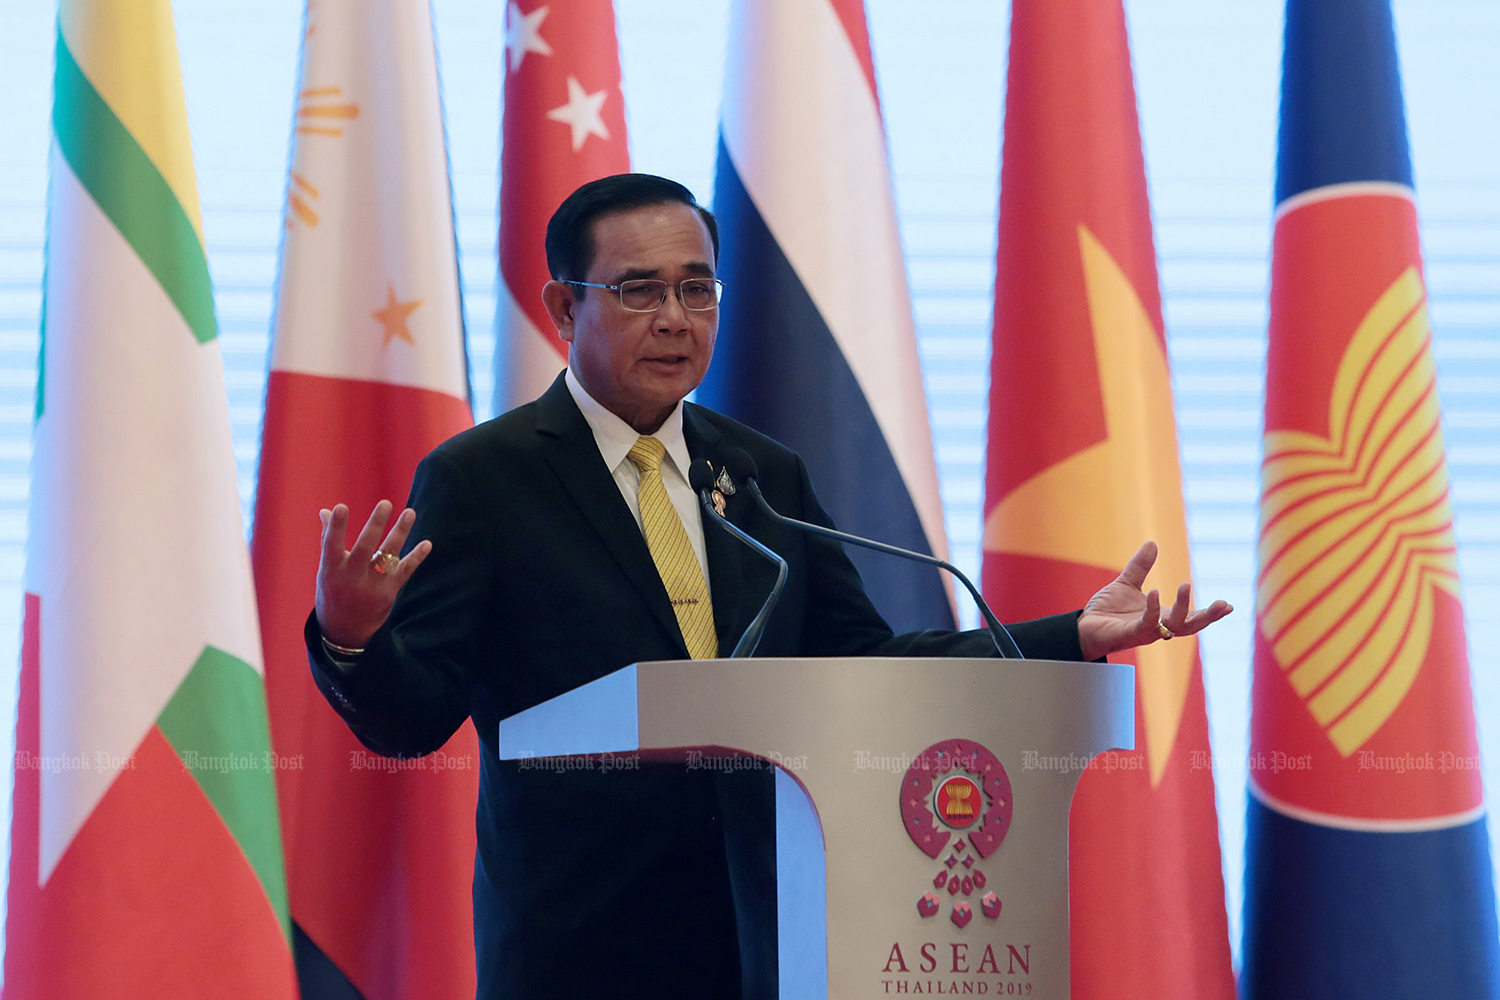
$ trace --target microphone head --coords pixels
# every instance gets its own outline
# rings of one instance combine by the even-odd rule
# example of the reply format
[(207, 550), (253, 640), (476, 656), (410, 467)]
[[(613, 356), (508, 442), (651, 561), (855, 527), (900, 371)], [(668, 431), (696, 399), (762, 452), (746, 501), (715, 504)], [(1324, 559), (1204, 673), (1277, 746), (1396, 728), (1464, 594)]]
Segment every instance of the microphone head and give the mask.
[(709, 460), (705, 458), (700, 458), (692, 462), (689, 469), (689, 483), (695, 493), (701, 493), (714, 487), (716, 478)]
[(725, 454), (725, 467), (734, 479), (758, 479), (758, 469), (755, 461), (743, 448), (735, 448)]

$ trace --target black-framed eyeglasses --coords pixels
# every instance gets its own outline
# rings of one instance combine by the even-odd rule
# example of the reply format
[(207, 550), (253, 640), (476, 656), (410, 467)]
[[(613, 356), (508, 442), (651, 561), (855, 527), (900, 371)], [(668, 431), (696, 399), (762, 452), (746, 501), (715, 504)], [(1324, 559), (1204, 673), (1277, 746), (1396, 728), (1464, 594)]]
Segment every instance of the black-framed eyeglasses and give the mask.
[[(653, 312), (664, 304), (671, 284), (661, 279), (631, 279), (616, 285), (569, 280), (563, 280), (564, 284), (615, 291), (619, 294), (622, 307), (630, 312)], [(711, 311), (719, 306), (725, 283), (717, 279), (695, 277), (684, 279), (676, 284), (676, 295), (683, 308), (690, 311)]]

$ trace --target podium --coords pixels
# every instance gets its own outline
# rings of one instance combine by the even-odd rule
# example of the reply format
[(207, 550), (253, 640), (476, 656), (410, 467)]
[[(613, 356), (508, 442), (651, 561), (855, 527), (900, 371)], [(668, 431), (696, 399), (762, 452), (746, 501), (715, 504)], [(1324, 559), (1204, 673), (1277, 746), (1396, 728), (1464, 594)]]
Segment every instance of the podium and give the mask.
[[(980, 659), (835, 658), (647, 662), (627, 667), (500, 722), (501, 758), (636, 754), (714, 769), (775, 766), (779, 996), (847, 1000), (899, 995), (964, 995), (1065, 1000), (1069, 997), (1067, 847), (1069, 806), (1082, 770), (1102, 751), (1134, 747), (1134, 667), (1120, 664)], [(1093, 766), (1113, 766), (1108, 754)]]

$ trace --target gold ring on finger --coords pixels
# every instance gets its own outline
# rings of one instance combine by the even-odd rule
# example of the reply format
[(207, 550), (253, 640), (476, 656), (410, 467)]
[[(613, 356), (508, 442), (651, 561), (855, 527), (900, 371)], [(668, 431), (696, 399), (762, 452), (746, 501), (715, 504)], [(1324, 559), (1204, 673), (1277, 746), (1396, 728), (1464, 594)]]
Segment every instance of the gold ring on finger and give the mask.
[(371, 559), (371, 565), (375, 572), (383, 575), (394, 572), (400, 561), (399, 555), (381, 550), (376, 550)]
[(1169, 640), (1175, 637), (1176, 634), (1170, 629), (1167, 626), (1163, 620), (1159, 619), (1157, 625), (1160, 635), (1163, 640)]

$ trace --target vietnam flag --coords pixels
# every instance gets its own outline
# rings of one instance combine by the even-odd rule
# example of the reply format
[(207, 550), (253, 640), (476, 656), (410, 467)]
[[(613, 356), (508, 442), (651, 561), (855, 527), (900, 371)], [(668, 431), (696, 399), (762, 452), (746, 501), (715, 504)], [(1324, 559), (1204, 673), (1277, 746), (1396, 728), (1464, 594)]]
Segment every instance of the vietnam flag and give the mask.
[(534, 400), (549, 386), (567, 362), (567, 344), (559, 338), (542, 304), (541, 289), (550, 278), (544, 251), (546, 223), (563, 200), (585, 182), (630, 170), (613, 0), (575, 0), (567, 4), (512, 0), (507, 4), (503, 134), (501, 160), (499, 253), (500, 285), (496, 314), (497, 337), (495, 392), (496, 413)]
[[(1012, 11), (997, 259), (983, 575), (984, 592), (1002, 618), (1014, 621), (1081, 604), (1116, 576), (1144, 539), (1156, 540), (1161, 552), (1147, 585), (1164, 591), (1168, 604), (1190, 571), (1172, 395), (1126, 28), (1121, 0), (1014, 0)], [(1137, 663), (1136, 751), (1108, 757), (1116, 769), (1104, 771), (1099, 761), (1083, 775), (1072, 809), (1070, 850), (1072, 995), (1076, 997), (1230, 998), (1233, 989), (1208, 733), (1197, 641), (1184, 636), (1119, 657)]]
[(5, 952), (5, 993), (12, 1000), (296, 997), (273, 772), (256, 612), (238, 495), (226, 392), (170, 5), (166, 0), (63, 0), (58, 12), (43, 334), (37, 393)]
[(367, 753), (314, 687), (301, 632), (313, 603), (321, 509), (345, 501), (361, 523), (378, 500), (405, 498), (416, 464), (432, 447), (471, 424), (458, 273), (438, 76), (429, 6), (407, 0), (321, 0), (308, 4), (266, 403), (252, 550), (266, 653), (272, 735), (278, 752), (299, 764), (278, 774), (290, 897), (304, 998), (348, 997), (351, 985), (366, 1000), (473, 997), (475, 986), (471, 901), (478, 744), (468, 725), (433, 757), (397, 763)]
[(1243, 991), (1247, 1000), (1330, 1000), (1383, 994), (1486, 998), (1500, 995), (1495, 900), (1430, 327), (1392, 20), (1388, 0), (1293, 0), (1287, 4), (1267, 366), (1251, 738), (1251, 777), (1248, 813)]

